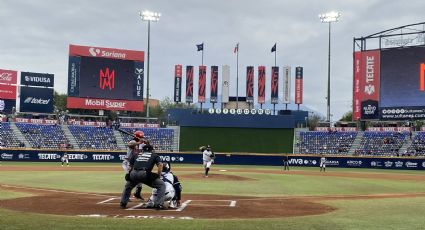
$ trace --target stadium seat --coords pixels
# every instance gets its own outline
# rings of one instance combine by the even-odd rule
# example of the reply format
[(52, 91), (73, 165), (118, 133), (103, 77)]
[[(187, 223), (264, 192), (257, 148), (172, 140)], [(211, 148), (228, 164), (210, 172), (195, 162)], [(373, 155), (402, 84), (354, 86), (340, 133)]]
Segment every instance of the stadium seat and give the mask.
[[(160, 151), (170, 151), (174, 150), (174, 131), (173, 129), (165, 128), (140, 128), (136, 129), (132, 128), (122, 128), (122, 129), (131, 133), (134, 133), (135, 131), (140, 130), (144, 132), (145, 136), (150, 142), (152, 146), (154, 146), (155, 150)], [(123, 134), (121, 134), (125, 143), (129, 142), (132, 138), (131, 136)]]
[(14, 148), (23, 147), (22, 144), (17, 138), (10, 127), (10, 125), (11, 124), (7, 123), (0, 122), (0, 148)]
[(316, 131), (310, 131), (306, 132), (300, 132), (300, 137), (297, 142), (296, 146), (301, 154), (347, 154), (351, 147), (357, 135), (357, 132), (338, 132)]
[(114, 136), (113, 131), (111, 128), (104, 127), (86, 126), (72, 125), (68, 126), (71, 133), (75, 138), (78, 144), (81, 149), (87, 149), (108, 150), (118, 150), (117, 142)]
[(69, 142), (60, 126), (56, 125), (37, 124), (23, 123), (16, 123), (16, 125), (20, 131), (28, 141), (31, 145), (32, 148), (47, 149), (58, 149), (60, 144), (65, 142)]

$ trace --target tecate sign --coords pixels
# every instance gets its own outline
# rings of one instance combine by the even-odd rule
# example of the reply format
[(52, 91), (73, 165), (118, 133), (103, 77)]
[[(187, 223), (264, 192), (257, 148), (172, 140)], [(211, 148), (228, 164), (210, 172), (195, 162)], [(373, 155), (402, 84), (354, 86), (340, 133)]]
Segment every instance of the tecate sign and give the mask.
[(54, 160), (59, 159), (62, 157), (58, 154), (54, 153), (39, 153), (38, 156), (39, 159), (42, 160)]
[(34, 104), (45, 105), (49, 104), (50, 100), (50, 99), (45, 100), (47, 99), (37, 98), (31, 97), (27, 97), (24, 101), (24, 103)]
[(92, 156), (93, 160), (103, 161), (107, 161), (115, 159), (114, 158), (114, 156), (107, 154), (93, 154)]

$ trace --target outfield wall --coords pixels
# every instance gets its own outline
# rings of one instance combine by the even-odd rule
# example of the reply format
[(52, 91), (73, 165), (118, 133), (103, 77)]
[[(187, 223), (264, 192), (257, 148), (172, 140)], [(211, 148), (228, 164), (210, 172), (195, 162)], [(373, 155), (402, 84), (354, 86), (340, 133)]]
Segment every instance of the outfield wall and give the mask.
[(199, 127), (182, 127), (180, 129), (180, 151), (197, 151), (200, 145), (211, 145), (214, 151), (221, 152), (226, 152), (230, 149), (235, 152), (248, 152), (267, 153), (288, 152), (292, 152), (293, 146), (294, 129), (279, 129), (257, 128), (249, 128)]
[[(361, 157), (339, 156), (327, 156), (327, 167), (356, 168), (398, 169), (421, 170), (425, 170), (425, 158), (380, 157)], [(283, 155), (279, 154), (241, 154), (217, 153), (216, 164), (225, 165), (257, 165), (278, 166), (282, 166)], [(59, 162), (64, 151), (36, 150), (0, 150), (0, 158), (3, 161), (50, 162)], [(77, 162), (121, 162), (125, 156), (125, 152), (117, 152), (107, 151), (103, 152), (79, 151), (67, 151), (70, 159), (70, 163)], [(199, 152), (195, 153), (159, 153), (162, 160), (178, 163), (202, 164), (202, 154)], [(296, 166), (319, 167), (320, 156), (314, 155), (297, 155), (289, 154), (289, 162), (291, 166)]]

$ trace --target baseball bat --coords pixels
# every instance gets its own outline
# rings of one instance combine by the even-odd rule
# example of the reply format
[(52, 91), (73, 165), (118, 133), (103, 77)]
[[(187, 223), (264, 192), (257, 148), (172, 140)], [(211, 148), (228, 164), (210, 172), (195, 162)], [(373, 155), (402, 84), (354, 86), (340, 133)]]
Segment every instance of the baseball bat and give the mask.
[(134, 137), (134, 134), (131, 133), (127, 131), (121, 129), (117, 129), (118, 131), (127, 135)]

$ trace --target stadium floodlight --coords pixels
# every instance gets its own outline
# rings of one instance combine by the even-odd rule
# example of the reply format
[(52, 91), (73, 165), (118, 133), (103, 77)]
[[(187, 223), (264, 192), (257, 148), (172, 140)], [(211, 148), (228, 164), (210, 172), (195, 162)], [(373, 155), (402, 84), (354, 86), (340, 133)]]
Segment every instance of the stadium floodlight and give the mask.
[(327, 120), (326, 120), (329, 124), (329, 126), (331, 126), (330, 115), (330, 67), (331, 59), (330, 61), (331, 51), (331, 23), (334, 22), (338, 22), (339, 19), (341, 15), (341, 13), (333, 11), (330, 12), (318, 15), (322, 23), (328, 23), (329, 27), (329, 31), (328, 39), (329, 37), (328, 44), (328, 75), (327, 94), (327, 98), (326, 96), (327, 102)]
[(160, 13), (148, 11), (149, 10), (145, 10), (140, 12), (139, 13), (139, 14), (142, 20), (148, 22), (148, 40), (147, 59), (147, 67), (146, 94), (146, 117), (149, 118), (149, 96), (150, 98), (149, 89), (149, 82), (150, 62), (150, 22), (158, 22), (161, 15)]

